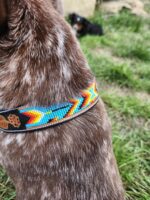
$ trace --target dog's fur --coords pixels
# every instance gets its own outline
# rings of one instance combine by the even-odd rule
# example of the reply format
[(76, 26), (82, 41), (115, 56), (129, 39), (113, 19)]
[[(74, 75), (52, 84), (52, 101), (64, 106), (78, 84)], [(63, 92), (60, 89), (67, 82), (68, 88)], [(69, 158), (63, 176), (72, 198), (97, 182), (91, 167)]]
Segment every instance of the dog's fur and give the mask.
[(55, 11), (56, 9), (59, 13), (59, 14), (63, 15), (64, 13), (64, 9), (63, 4), (61, 0), (51, 0), (52, 3), (54, 8), (55, 8)]
[[(101, 99), (98, 104), (86, 113), (68, 122), (61, 125), (32, 133), (18, 134), (6, 134), (0, 130), (0, 164), (6, 169), (7, 173), (11, 178), (15, 186), (17, 194), (16, 199), (19, 200), (115, 200), (124, 200), (123, 189), (112, 148), (111, 134), (111, 130), (105, 109)], [(71, 97), (78, 96), (80, 90), (85, 89), (94, 78), (75, 38), (70, 28), (59, 13), (54, 10), (53, 6), (49, 0), (0, 0), (0, 13), (1, 25), (4, 23), (6, 28), (0, 37), (0, 109), (8, 109), (17, 107), (18, 105), (35, 106), (46, 106), (56, 102), (62, 102), (67, 100)]]
[(90, 21), (83, 17), (75, 13), (73, 13), (69, 15), (69, 19), (72, 26), (75, 32), (78, 37), (84, 36), (88, 34), (91, 35), (95, 35), (102, 36), (104, 34), (103, 30), (102, 25), (99, 25), (91, 23)]

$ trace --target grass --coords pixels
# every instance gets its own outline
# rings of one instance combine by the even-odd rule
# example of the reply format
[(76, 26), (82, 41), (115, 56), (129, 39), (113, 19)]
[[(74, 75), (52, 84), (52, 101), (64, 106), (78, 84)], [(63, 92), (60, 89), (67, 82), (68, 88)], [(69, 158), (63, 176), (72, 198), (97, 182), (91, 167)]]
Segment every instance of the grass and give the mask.
[(3, 169), (2, 171), (1, 169), (0, 174), (0, 200), (14, 200), (15, 196), (15, 193), (14, 188), (11, 183), (10, 180), (6, 175)]
[(121, 114), (126, 116), (126, 117), (130, 116), (131, 117), (139, 117), (145, 119), (150, 119), (150, 100), (149, 102), (142, 100), (142, 101), (136, 97), (129, 95), (131, 96), (124, 96), (118, 95), (114, 92), (115, 93), (107, 93), (103, 92), (102, 91), (101, 96), (105, 102), (108, 106), (114, 109), (114, 111), (119, 112)]
[(98, 12), (91, 20), (99, 24), (103, 24), (105, 28), (105, 36), (101, 37), (94, 37), (88, 36), (80, 39), (81, 45), (83, 50), (86, 55), (91, 67), (99, 82), (100, 94), (106, 105), (112, 122), (113, 138), (113, 144), (115, 153), (126, 191), (127, 200), (150, 200), (150, 195), (149, 191), (150, 183), (150, 154), (149, 150), (150, 142), (150, 93), (150, 32), (148, 31), (150, 24), (148, 20), (133, 15), (126, 11), (125, 11), (117, 15), (109, 17), (105, 15), (101, 16)]
[[(105, 55), (101, 55), (101, 50), (99, 50), (96, 46), (95, 50), (93, 47), (92, 50), (87, 50), (86, 48), (85, 52), (88, 58), (90, 64), (94, 73), (98, 79), (107, 81), (110, 83), (115, 83), (119, 85), (119, 87), (127, 87), (136, 91), (145, 91), (149, 93), (150, 93), (150, 79), (149, 77), (150, 73), (149, 62), (147, 63), (140, 61), (135, 62), (135, 60), (131, 60), (131, 61), (125, 59), (123, 63), (123, 57), (122, 60), (114, 60), (117, 58), (112, 56), (114, 55), (109, 56)], [(83, 47), (83, 51), (84, 49), (86, 47)]]
[(139, 132), (138, 130), (132, 130), (126, 135), (124, 135), (120, 137), (118, 133), (118, 130), (114, 130), (113, 145), (114, 143), (115, 154), (117, 158), (119, 166), (120, 171), (123, 179), (124, 184), (126, 188), (127, 196), (128, 199), (148, 200), (150, 196), (149, 192), (149, 188), (150, 182), (149, 175), (148, 173), (150, 169), (149, 162), (150, 164), (150, 159), (148, 158), (149, 154), (149, 145), (147, 140), (150, 139), (149, 134), (148, 132), (144, 131)]
[[(100, 15), (97, 11), (91, 21), (98, 23), (103, 24), (105, 31), (105, 35), (102, 37), (87, 36), (80, 39), (81, 46), (88, 60), (93, 72), (97, 78), (99, 84), (100, 94), (106, 105), (112, 123), (113, 139), (113, 145), (120, 171), (126, 191), (127, 200), (150, 200), (150, 195), (149, 191), (150, 183), (150, 154), (149, 150), (150, 144), (150, 93), (150, 34), (149, 30), (150, 24), (150, 20), (135, 16), (126, 11), (125, 11), (117, 15), (113, 16)], [(15, 195), (14, 189), (4, 171), (0, 170), (0, 200), (13, 200)], [(150, 11), (150, 5), (149, 3), (146, 9)]]

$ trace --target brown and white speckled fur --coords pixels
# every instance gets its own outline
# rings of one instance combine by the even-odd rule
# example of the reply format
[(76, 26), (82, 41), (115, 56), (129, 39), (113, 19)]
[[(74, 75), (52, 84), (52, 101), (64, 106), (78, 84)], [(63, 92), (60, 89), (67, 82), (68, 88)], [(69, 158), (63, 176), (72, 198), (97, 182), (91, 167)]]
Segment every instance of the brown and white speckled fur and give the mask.
[[(111, 134), (111, 130), (105, 109), (101, 99), (96, 106), (81, 116), (71, 121), (55, 127), (31, 133), (11, 135), (0, 131), (0, 163), (6, 170), (15, 185), (17, 194), (16, 199), (19, 200), (115, 200), (124, 200), (123, 188), (118, 171), (112, 148)], [(19, 105), (35, 105), (46, 106), (56, 102), (62, 102), (71, 97), (78, 95), (81, 89), (85, 89), (94, 78), (82, 53), (78, 43), (72, 33), (70, 28), (59, 13), (54, 10), (50, 0), (0, 0), (0, 103), (0, 109), (5, 109), (17, 107)], [(53, 1), (55, 9), (57, 4)]]

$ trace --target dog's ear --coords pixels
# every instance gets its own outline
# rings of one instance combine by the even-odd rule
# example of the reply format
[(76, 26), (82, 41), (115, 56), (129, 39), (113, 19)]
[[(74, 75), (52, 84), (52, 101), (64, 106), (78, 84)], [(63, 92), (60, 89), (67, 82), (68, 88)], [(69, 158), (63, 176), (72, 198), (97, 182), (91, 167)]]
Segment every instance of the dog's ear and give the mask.
[(69, 20), (72, 26), (73, 25), (74, 25), (76, 21), (75, 18), (76, 18), (76, 14), (74, 13), (72, 13), (68, 15)]
[(55, 9), (56, 11), (57, 9), (58, 13), (61, 13), (59, 14), (64, 15), (64, 11), (63, 4), (62, 0), (49, 0), (51, 1), (53, 6)]

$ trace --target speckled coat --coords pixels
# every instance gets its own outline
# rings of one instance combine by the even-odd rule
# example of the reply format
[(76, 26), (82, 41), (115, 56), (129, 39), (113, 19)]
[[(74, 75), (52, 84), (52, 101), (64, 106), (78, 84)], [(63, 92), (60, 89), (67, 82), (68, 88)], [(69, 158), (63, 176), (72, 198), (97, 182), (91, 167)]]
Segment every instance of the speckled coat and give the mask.
[[(11, 178), (15, 186), (17, 195), (16, 200), (124, 200), (123, 188), (118, 171), (112, 148), (111, 129), (104, 106), (101, 99), (98, 104), (90, 110), (77, 118), (56, 127), (31, 133), (19, 134), (7, 134), (1, 131), (0, 134), (0, 164), (6, 169), (7, 173)], [(46, 106), (56, 102), (62, 102), (68, 100), (68, 98), (78, 95), (80, 90), (85, 89), (94, 78), (82, 53), (79, 45), (73, 34), (69, 25), (65, 22), (63, 18), (54, 8), (61, 10), (56, 1), (44, 0), (0, 0), (0, 109), (5, 109), (14, 108), (19, 105), (34, 106), (38, 105), (42, 106)]]

